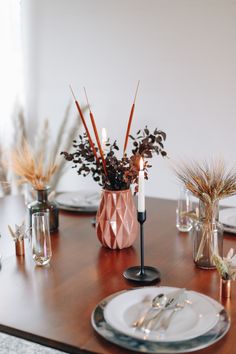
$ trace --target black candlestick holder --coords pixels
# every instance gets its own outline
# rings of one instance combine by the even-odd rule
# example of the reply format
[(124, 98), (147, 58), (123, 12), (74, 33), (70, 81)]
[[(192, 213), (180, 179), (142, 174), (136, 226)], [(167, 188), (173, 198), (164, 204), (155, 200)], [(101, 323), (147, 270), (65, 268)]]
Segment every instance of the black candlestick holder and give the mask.
[(139, 283), (140, 284), (148, 284), (160, 281), (160, 271), (156, 268), (149, 266), (144, 266), (144, 223), (146, 220), (146, 211), (142, 212), (138, 212), (137, 214), (137, 218), (140, 225), (140, 266), (137, 266), (131, 267), (125, 270), (123, 274), (126, 279), (130, 281)]

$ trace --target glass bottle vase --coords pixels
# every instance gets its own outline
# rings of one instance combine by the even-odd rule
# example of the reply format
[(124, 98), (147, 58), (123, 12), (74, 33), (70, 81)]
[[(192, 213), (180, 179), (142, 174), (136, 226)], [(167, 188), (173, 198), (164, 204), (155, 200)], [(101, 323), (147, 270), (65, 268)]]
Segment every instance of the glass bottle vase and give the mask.
[(204, 269), (214, 269), (215, 265), (213, 259), (213, 255), (216, 254), (222, 257), (223, 253), (223, 228), (222, 224), (218, 221), (218, 217), (219, 211), (218, 202), (211, 204), (206, 205), (200, 202), (199, 209), (199, 220), (195, 223), (193, 231), (193, 258), (196, 265), (197, 266)]
[(29, 220), (29, 225), (31, 228), (32, 224), (32, 215), (37, 212), (44, 212), (48, 211), (49, 213), (50, 225), (50, 232), (54, 232), (58, 230), (59, 224), (59, 212), (58, 207), (56, 202), (48, 200), (48, 194), (51, 188), (47, 187), (45, 189), (39, 190), (35, 190), (36, 194), (36, 200), (28, 204)]

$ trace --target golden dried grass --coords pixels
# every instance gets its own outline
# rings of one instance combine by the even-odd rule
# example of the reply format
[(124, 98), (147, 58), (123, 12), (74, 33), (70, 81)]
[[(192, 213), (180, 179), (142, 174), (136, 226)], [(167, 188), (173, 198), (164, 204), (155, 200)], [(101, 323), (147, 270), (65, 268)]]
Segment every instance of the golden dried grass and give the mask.
[(213, 255), (219, 251), (214, 249), (212, 240), (214, 233), (214, 226), (217, 217), (218, 203), (219, 200), (232, 196), (236, 194), (236, 171), (232, 169), (227, 169), (223, 160), (219, 159), (217, 160), (211, 160), (210, 162), (204, 161), (201, 165), (199, 162), (193, 161), (189, 163), (182, 163), (179, 167), (175, 168), (175, 171), (179, 180), (184, 184), (187, 189), (203, 203), (204, 207), (204, 218), (200, 220), (203, 221), (203, 234), (195, 256), (195, 261), (198, 262), (203, 256), (204, 252), (204, 248), (208, 248), (212, 264), (214, 264), (214, 260)]
[(42, 153), (36, 157), (33, 153), (30, 147), (26, 141), (23, 141), (22, 145), (11, 152), (11, 159), (12, 169), (16, 175), (20, 177), (19, 183), (23, 183), (27, 182), (31, 184), (34, 188), (40, 190), (45, 188), (50, 181), (51, 178), (56, 171), (57, 167), (56, 164), (50, 162), (44, 166), (45, 157)]
[(236, 194), (236, 171), (232, 169), (226, 169), (225, 162), (221, 159), (217, 159), (209, 161), (210, 162), (204, 161), (201, 165), (198, 161), (193, 161), (189, 163), (183, 163), (175, 169), (178, 178), (192, 194), (201, 200), (205, 204), (212, 204), (222, 199), (232, 196)]

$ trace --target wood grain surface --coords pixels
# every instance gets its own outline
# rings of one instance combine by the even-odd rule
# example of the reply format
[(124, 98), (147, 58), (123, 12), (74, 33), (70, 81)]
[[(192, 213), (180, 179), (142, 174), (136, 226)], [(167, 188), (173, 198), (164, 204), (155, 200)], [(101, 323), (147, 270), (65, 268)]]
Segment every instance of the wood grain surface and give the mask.
[[(105, 354), (132, 353), (108, 342), (95, 333), (91, 325), (90, 319), (92, 311), (101, 300), (111, 294), (132, 287), (122, 276), (123, 271), (128, 267), (139, 264), (139, 238), (135, 242), (134, 246), (127, 249), (114, 251), (101, 247), (96, 237), (96, 233), (91, 221), (92, 215), (81, 215), (60, 211), (60, 227), (58, 232), (51, 236), (53, 254), (51, 263), (49, 267), (41, 268), (35, 266), (31, 256), (30, 247), (26, 241), (26, 257), (16, 257), (14, 244), (7, 231), (7, 225), (19, 224), (25, 216), (25, 207), (20, 197), (5, 197), (0, 200), (0, 252), (2, 256), (2, 266), (0, 272), (0, 331), (11, 334), (72, 353), (98, 353)], [(207, 271), (196, 268), (192, 259), (192, 242), (190, 234), (179, 233), (175, 226), (175, 214), (176, 202), (165, 200), (147, 198), (147, 221), (145, 225), (145, 265), (158, 267), (161, 272), (162, 278), (160, 285), (179, 287), (183, 287), (203, 293), (219, 301), (219, 278), (217, 272), (213, 270)], [(232, 323), (228, 334), (216, 344), (197, 352), (204, 354), (234, 354), (236, 339), (236, 284), (232, 283), (232, 299), (223, 302), (229, 313)], [(236, 235), (224, 234), (224, 247), (225, 253), (231, 247), (236, 248)]]

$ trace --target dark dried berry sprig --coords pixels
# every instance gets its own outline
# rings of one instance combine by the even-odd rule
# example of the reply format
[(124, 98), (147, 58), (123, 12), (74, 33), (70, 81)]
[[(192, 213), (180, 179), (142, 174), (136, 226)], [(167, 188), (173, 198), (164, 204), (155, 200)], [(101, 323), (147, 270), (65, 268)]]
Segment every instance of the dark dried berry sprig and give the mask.
[(131, 135), (129, 136), (133, 141), (133, 147), (134, 147), (132, 151), (133, 155), (136, 155), (137, 153), (145, 158), (152, 158), (154, 152), (158, 154), (158, 155), (161, 154), (164, 158), (167, 154), (165, 150), (164, 151), (164, 146), (163, 141), (167, 140), (166, 139), (166, 133), (160, 130), (156, 129), (151, 134), (149, 130), (146, 125), (145, 128), (142, 132), (140, 129), (137, 133), (137, 137), (136, 138)]
[[(107, 173), (105, 175), (102, 165), (101, 158), (97, 161), (91, 149), (86, 133), (79, 135), (78, 141), (74, 141), (73, 144), (75, 151), (71, 153), (66, 152), (62, 152), (66, 160), (71, 161), (75, 164), (72, 167), (77, 169), (77, 173), (85, 177), (90, 174), (94, 180), (105, 189), (112, 190), (124, 190), (129, 188), (131, 184), (135, 184), (135, 190), (137, 191), (140, 158), (143, 157), (145, 159), (152, 158), (154, 153), (165, 157), (167, 154), (164, 148), (164, 142), (166, 138), (166, 134), (162, 131), (156, 129), (151, 134), (146, 126), (143, 131), (139, 130), (135, 136), (137, 137), (129, 136), (133, 141), (132, 155), (129, 158), (126, 153), (122, 158), (118, 158), (116, 154), (119, 150), (116, 140), (111, 144), (109, 140), (107, 141), (106, 146), (107, 151), (105, 156), (106, 170)], [(144, 163), (145, 178), (148, 179), (148, 170), (151, 166), (146, 160)], [(98, 152), (98, 148), (95, 146), (96, 152)]]

